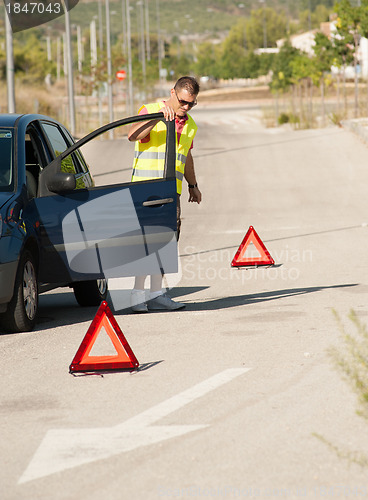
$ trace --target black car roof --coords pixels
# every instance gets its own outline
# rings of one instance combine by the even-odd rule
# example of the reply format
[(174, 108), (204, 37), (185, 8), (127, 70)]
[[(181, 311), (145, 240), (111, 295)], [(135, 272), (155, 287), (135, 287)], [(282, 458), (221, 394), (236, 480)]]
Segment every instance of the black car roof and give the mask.
[(23, 115), (17, 114), (0, 114), (0, 126), (3, 127), (14, 127), (15, 125), (16, 120)]
[(17, 125), (17, 120), (24, 120), (28, 123), (34, 120), (41, 119), (48, 120), (57, 123), (57, 121), (50, 117), (38, 114), (19, 114), (14, 113), (10, 114), (0, 114), (0, 127), (13, 127)]

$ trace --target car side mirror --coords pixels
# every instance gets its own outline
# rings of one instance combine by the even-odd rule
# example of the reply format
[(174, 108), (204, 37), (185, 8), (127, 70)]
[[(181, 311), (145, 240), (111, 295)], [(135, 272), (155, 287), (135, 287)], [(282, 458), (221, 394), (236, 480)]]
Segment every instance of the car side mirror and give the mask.
[(76, 187), (76, 181), (74, 175), (71, 173), (61, 171), (61, 166), (62, 156), (60, 155), (55, 159), (42, 171), (40, 175), (39, 188), (39, 196), (49, 196), (53, 193), (57, 194), (69, 191), (73, 191)]
[(49, 191), (59, 194), (68, 191), (73, 191), (76, 187), (76, 180), (74, 175), (70, 173), (63, 172), (59, 172), (50, 177), (47, 181), (47, 187)]

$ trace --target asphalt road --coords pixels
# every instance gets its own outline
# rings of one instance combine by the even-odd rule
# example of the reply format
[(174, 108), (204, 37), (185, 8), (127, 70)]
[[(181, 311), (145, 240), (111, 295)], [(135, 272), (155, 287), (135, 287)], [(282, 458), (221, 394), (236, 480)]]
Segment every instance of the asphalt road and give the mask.
[[(183, 224), (180, 244), (181, 274), (170, 294), (188, 305), (184, 311), (135, 315), (126, 310), (115, 317), (141, 365), (139, 372), (72, 376), (67, 370), (96, 312), (94, 308), (80, 309), (68, 289), (48, 293), (40, 297), (40, 321), (36, 330), (28, 334), (0, 336), (1, 396), (0, 417), (1, 441), (0, 498), (6, 500), (67, 500), (187, 498), (368, 498), (367, 466), (357, 464), (368, 454), (368, 423), (356, 414), (359, 401), (334, 365), (328, 349), (344, 346), (333, 309), (339, 314), (347, 332), (357, 331), (347, 316), (352, 308), (363, 322), (367, 322), (368, 266), (366, 247), (368, 234), (368, 148), (348, 131), (333, 127), (320, 130), (292, 131), (287, 128), (264, 129), (258, 111), (236, 106), (197, 109), (192, 112), (200, 127), (193, 152), (203, 203), (199, 206), (186, 203), (185, 189), (183, 196)], [(86, 152), (98, 184), (130, 180), (131, 146), (124, 140), (100, 141)], [(250, 224), (255, 228), (278, 266), (267, 269), (233, 269), (229, 265)]]

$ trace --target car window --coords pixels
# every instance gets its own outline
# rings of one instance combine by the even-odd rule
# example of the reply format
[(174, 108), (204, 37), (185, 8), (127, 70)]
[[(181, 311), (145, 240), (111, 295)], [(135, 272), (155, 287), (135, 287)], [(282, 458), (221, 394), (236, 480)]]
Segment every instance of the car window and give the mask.
[(26, 164), (30, 164), (35, 163), (39, 165), (40, 169), (44, 168), (48, 164), (52, 161), (53, 157), (46, 142), (42, 132), (39, 128), (38, 122), (32, 122), (27, 128), (25, 139), (26, 143)]
[[(48, 123), (43, 122), (42, 126), (44, 130), (47, 135), (50, 145), (56, 157), (66, 150), (73, 143), (71, 142), (69, 143), (64, 136), (59, 128), (55, 125)], [(70, 155), (61, 161), (61, 171), (76, 174), (80, 172), (81, 170), (76, 163), (72, 155)]]
[(13, 190), (13, 167), (12, 169), (13, 161), (13, 131), (10, 129), (0, 129), (0, 191), (9, 191)]
[[(75, 164), (78, 165), (77, 170), (84, 172), (84, 173), (88, 171), (88, 167), (80, 151), (76, 150), (73, 154), (73, 159)], [(63, 132), (70, 142), (73, 145), (74, 141), (68, 130), (64, 128), (62, 128)]]

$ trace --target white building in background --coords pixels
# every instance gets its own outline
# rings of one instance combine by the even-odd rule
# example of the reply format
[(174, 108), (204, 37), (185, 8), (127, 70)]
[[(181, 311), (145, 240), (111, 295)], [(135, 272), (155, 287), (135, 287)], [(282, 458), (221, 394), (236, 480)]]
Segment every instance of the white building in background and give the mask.
[[(336, 26), (334, 21), (321, 23), (320, 30), (312, 30), (299, 34), (290, 36), (290, 42), (292, 46), (312, 56), (314, 55), (315, 36), (318, 31), (322, 31), (326, 36), (331, 37), (336, 36)], [(358, 75), (364, 78), (368, 78), (368, 39), (361, 37), (360, 44), (358, 50)], [(354, 66), (348, 66), (345, 71), (346, 77), (351, 79), (354, 78)], [(281, 48), (286, 41), (286, 39), (281, 39), (276, 42), (278, 50)], [(332, 72), (336, 74), (340, 70), (336, 67), (332, 67)]]
[(368, 39), (366, 38), (361, 38), (360, 42), (359, 51), (359, 58), (361, 75), (364, 79), (368, 77)]
[[(303, 33), (290, 36), (290, 42), (293, 47), (303, 51), (312, 56), (314, 53), (313, 47), (315, 44), (315, 35), (318, 30), (312, 30)], [(286, 39), (282, 39), (275, 42), (279, 50), (282, 47), (286, 41)]]

